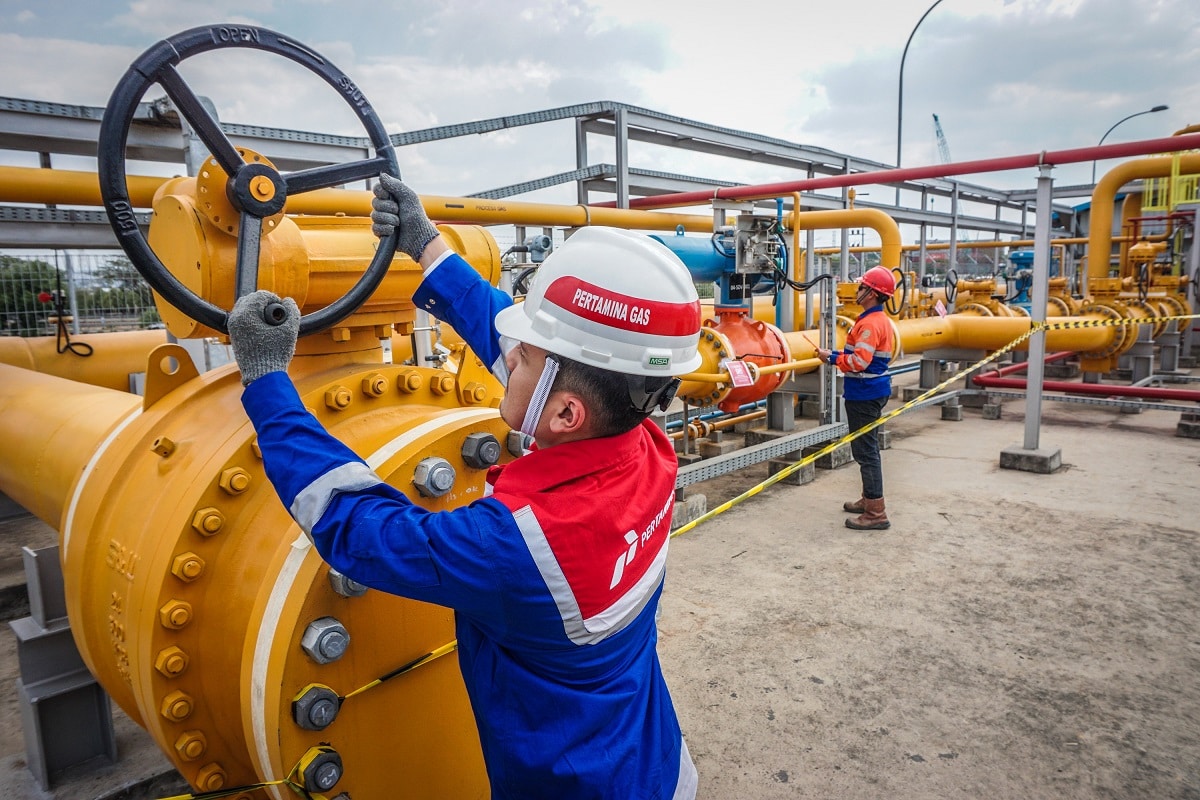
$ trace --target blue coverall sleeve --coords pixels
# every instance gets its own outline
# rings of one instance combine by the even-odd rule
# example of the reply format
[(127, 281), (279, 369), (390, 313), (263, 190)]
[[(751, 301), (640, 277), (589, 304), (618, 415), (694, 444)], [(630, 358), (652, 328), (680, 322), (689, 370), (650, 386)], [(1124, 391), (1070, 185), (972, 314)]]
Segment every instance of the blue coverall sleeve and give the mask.
[(503, 353), (494, 323), (496, 314), (513, 304), (512, 297), (492, 286), (463, 259), (456, 254), (451, 254), (432, 270), (414, 294), (414, 303), (439, 319), (449, 323), (490, 370), (506, 384), (507, 371), (503, 367)]
[(516, 523), (501, 503), (487, 499), (451, 511), (431, 512), (413, 504), (403, 494), (380, 480), (361, 458), (326, 431), (306, 409), (287, 374), (275, 371), (251, 383), (244, 391), (242, 402), (257, 432), (266, 472), (285, 507), (312, 539), (322, 558), (345, 576), (376, 589), (468, 612), (479, 620), (503, 626), (504, 602), (498, 589), (502, 576), (489, 548), (496, 532)]

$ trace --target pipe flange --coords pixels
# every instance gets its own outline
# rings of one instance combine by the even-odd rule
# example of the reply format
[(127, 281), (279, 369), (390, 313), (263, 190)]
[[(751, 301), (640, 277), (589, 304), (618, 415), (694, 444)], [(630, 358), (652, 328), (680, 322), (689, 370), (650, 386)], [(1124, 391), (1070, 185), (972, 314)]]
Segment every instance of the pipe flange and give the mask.
[[(1055, 316), (1072, 316), (1072, 310), (1070, 304), (1061, 297), (1050, 295), (1047, 299), (1048, 312), (1051, 307), (1058, 310), (1059, 313)], [(1047, 317), (1054, 316), (1047, 312)]]
[[(1135, 318), (1139, 315), (1132, 313), (1135, 308), (1143, 313), (1139, 316), (1150, 318), (1156, 318), (1160, 316), (1160, 309), (1145, 300), (1139, 299), (1123, 300), (1123, 302), (1130, 310), (1129, 318)], [(1157, 339), (1165, 330), (1167, 324), (1163, 321), (1159, 320), (1160, 321), (1150, 322), (1143, 323), (1152, 327), (1151, 334), (1151, 338)], [(1136, 332), (1134, 335), (1136, 341)]]
[(960, 308), (956, 308), (955, 314), (973, 315), (983, 317), (991, 317), (995, 316), (992, 310), (986, 305), (979, 303), (967, 303)]
[[(1126, 340), (1130, 340), (1128, 326), (1122, 325), (1112, 325), (1114, 334), (1113, 339), (1109, 346), (1100, 350), (1086, 352), (1080, 354), (1090, 358), (1104, 358), (1123, 351), (1127, 349)], [(1117, 309), (1106, 304), (1090, 303), (1081, 307), (1079, 312), (1080, 316), (1098, 316), (1112, 321), (1122, 320), (1127, 317)]]
[[(234, 205), (226, 192), (230, 177), (211, 155), (203, 164), (197, 175), (197, 208), (214, 226), (226, 234), (236, 236), (240, 228), (240, 212)], [(253, 177), (261, 177), (260, 173), (279, 175), (272, 164), (265, 156), (245, 148), (235, 148), (249, 167), (253, 166), (256, 170)], [(274, 229), (284, 215), (282, 208), (283, 194), (276, 194), (280, 207), (276, 212), (262, 218), (263, 234)]]

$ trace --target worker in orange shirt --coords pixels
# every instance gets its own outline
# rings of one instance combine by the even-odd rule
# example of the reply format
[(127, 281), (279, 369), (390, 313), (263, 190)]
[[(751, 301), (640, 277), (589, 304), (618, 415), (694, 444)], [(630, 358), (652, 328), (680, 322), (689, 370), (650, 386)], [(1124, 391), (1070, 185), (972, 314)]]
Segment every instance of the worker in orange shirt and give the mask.
[[(869, 269), (860, 280), (855, 300), (864, 309), (847, 335), (844, 351), (816, 350), (820, 359), (844, 373), (843, 399), (849, 428), (852, 433), (878, 420), (891, 394), (891, 382), (888, 370), (894, 343), (894, 326), (883, 310), (883, 303), (894, 294), (896, 286), (891, 270), (879, 266)], [(857, 530), (881, 530), (890, 528), (883, 493), (883, 479), (877, 429), (873, 429), (851, 440), (851, 451), (860, 468), (862, 483), (862, 494), (859, 500), (843, 503), (844, 510), (859, 516), (845, 520), (846, 527)]]

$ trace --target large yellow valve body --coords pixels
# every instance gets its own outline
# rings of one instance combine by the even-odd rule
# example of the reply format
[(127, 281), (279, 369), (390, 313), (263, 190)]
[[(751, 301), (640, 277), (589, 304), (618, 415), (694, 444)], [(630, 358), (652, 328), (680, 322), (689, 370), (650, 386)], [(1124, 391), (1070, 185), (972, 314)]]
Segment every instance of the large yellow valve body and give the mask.
[[(195, 789), (206, 791), (286, 778), (310, 749), (325, 742), (341, 756), (345, 773), (334, 789), (354, 797), (485, 797), (487, 786), (473, 718), (454, 656), (444, 657), (347, 700), (331, 725), (320, 731), (303, 730), (293, 719), (292, 701), (308, 686), (320, 683), (342, 696), (456, 638), (450, 610), (371, 590), (360, 596), (342, 596), (332, 586), (329, 568), (282, 507), (264, 473), (253, 430), (240, 405), (241, 387), (237, 371), (227, 368), (186, 380), (186, 374), (141, 413), (118, 404), (96, 427), (95, 452), (63, 506), (61, 538), (69, 617), (85, 662), (119, 706), (147, 730)], [(343, 364), (319, 368), (328, 358), (298, 358), (294, 378), (304, 401), (328, 430), (362, 456), (382, 478), (431, 511), (458, 507), (482, 496), (485, 470), (470, 468), (460, 455), (464, 439), (471, 433), (491, 433), (502, 443), (508, 431), (495, 408), (499, 393), (490, 388), (462, 404), (457, 378), (442, 370), (388, 365)], [(344, 657), (320, 664), (300, 647), (308, 625), (325, 617), (340, 621), (350, 638)], [(413, 487), (417, 462), (438, 455), (455, 467), (453, 490), (439, 498), (422, 497)], [(171, 382), (163, 355), (185, 356), (168, 344), (151, 362)]]
[[(69, 619), (84, 661), (117, 704), (149, 733), (196, 791), (215, 791), (286, 779), (302, 782), (302, 769), (319, 746), (331, 748), (341, 760), (342, 775), (327, 796), (407, 798), (487, 797), (488, 787), (473, 717), (454, 655), (445, 656), (344, 700), (331, 724), (315, 731), (298, 724), (292, 702), (316, 685), (343, 697), (456, 638), (451, 610), (379, 592), (339, 593), (327, 566), (281, 505), (264, 472), (253, 430), (240, 404), (242, 386), (233, 365), (200, 376), (180, 346), (165, 343), (148, 357), (145, 398), (3, 365), (15, 379), (0, 389), (0, 438), (21, 457), (0, 468), (0, 487), (59, 529)], [(329, 431), (365, 459), (383, 479), (433, 512), (459, 507), (483, 496), (485, 470), (464, 458), (463, 443), (471, 434), (490, 434), (505, 443), (508, 429), (497, 413), (502, 388), (469, 351), (459, 354), (454, 370), (384, 364), (379, 340), (412, 331), (420, 268), (407, 257), (397, 257), (377, 291), (349, 319), (300, 341), (289, 371), (306, 405)], [(375, 241), (363, 219), (281, 216), (262, 237), (258, 285), (295, 298), (305, 314), (325, 306), (349, 290), (372, 255)], [(236, 239), (196, 205), (194, 179), (169, 181), (157, 197), (150, 241), (173, 275), (206, 301), (228, 308), (232, 304)], [(499, 248), (485, 229), (455, 225), (442, 229), (452, 245), (492, 284), (499, 279)], [(441, 457), (455, 470), (454, 486), (442, 496), (423, 496), (413, 483), (419, 461)], [(303, 646), (314, 625), (341, 625), (350, 641), (338, 659), (317, 658)], [(160, 300), (159, 309), (172, 332), (181, 337), (212, 334)], [(281, 800), (293, 791), (277, 784), (267, 789)]]

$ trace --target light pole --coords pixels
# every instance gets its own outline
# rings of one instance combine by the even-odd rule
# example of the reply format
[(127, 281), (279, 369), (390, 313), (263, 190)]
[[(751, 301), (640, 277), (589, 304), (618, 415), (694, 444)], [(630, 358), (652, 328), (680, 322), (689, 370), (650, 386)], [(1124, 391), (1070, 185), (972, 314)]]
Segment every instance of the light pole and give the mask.
[[(1107, 136), (1121, 124), (1131, 119), (1142, 115), (1164, 111), (1170, 108), (1166, 105), (1157, 105), (1151, 108), (1129, 115), (1119, 120), (1108, 129), (1099, 141), (1097, 146), (1103, 145)], [(1096, 181), (1096, 161), (1093, 161), (1092, 178), (1091, 183), (1094, 185)]]
[[(916, 32), (925, 19), (943, 0), (935, 0), (923, 14), (910, 33), (902, 53), (899, 70), (898, 93), (897, 134), (896, 167), (901, 167), (903, 94), (904, 66), (909, 47)], [(900, 190), (899, 185), (896, 190), (896, 199), (895, 204), (899, 206)]]

